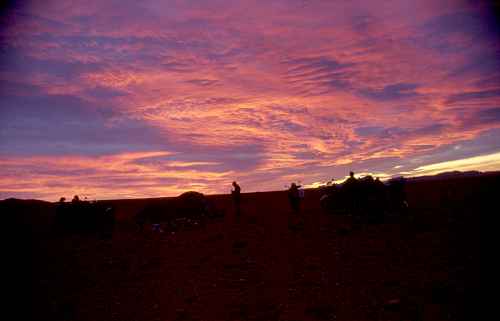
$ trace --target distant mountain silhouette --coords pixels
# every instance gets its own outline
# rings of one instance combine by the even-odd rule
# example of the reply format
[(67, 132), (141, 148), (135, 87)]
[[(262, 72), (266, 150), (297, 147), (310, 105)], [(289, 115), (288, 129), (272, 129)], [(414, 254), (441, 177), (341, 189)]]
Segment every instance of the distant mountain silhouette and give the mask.
[(408, 180), (413, 181), (429, 181), (446, 179), (463, 178), (472, 177), (476, 177), (486, 175), (488, 175), (492, 173), (498, 173), (496, 172), (489, 172), (471, 171), (467, 171), (463, 172), (459, 171), (451, 171), (449, 172), (445, 172), (434, 175), (430, 175), (420, 176), (408, 178)]

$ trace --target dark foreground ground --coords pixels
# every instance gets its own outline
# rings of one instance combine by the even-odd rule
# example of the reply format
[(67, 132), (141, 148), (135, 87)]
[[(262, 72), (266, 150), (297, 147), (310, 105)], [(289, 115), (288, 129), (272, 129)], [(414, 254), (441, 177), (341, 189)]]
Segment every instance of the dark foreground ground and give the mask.
[(307, 191), (302, 216), (304, 224), (300, 225), (300, 218), (292, 216), (284, 192), (244, 194), (242, 216), (239, 222), (234, 219), (229, 196), (213, 196), (219, 207), (226, 209), (226, 218), (213, 221), (204, 227), (194, 227), (174, 233), (137, 232), (129, 218), (148, 201), (115, 201), (119, 208), (119, 222), (111, 241), (88, 236), (52, 237), (48, 229), (54, 205), (48, 203), (28, 202), (8, 207), (3, 215), (17, 211), (13, 226), (21, 231), (13, 238), (15, 252), (8, 264), (24, 276), (17, 281), (17, 289), (11, 293), (12, 299), (23, 306), (15, 319), (52, 320), (132, 321), (151, 320), (474, 320), (476, 313), (473, 309), (480, 292), (479, 285), (480, 221), (488, 213), (482, 204), (499, 190), (499, 175), (492, 175), (478, 178), (413, 183), (408, 185), (407, 191), (411, 209), (409, 218), (390, 217), (382, 224), (360, 225), (353, 223), (350, 217), (326, 215), (319, 208), (319, 191)]

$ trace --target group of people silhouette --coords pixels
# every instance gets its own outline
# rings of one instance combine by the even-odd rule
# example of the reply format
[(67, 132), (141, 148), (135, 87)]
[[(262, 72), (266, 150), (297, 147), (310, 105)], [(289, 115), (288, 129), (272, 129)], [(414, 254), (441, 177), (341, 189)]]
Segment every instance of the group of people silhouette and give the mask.
[[(336, 184), (331, 181), (321, 190), (323, 195), (319, 199), (321, 207), (328, 212), (345, 212), (354, 215), (369, 215), (377, 218), (382, 216), (384, 212), (390, 211), (395, 212), (403, 212), (408, 207), (405, 194), (405, 182), (403, 178), (392, 179), (385, 183), (369, 175), (357, 179), (351, 170), (348, 177), (342, 184)], [(102, 226), (106, 230), (114, 224), (114, 209), (102, 202), (81, 200), (76, 194), (68, 204), (65, 198), (61, 198), (57, 208), (56, 223), (61, 227), (69, 229), (75, 229), (79, 226), (88, 226), (90, 231), (91, 226)], [(175, 215), (168, 214), (171, 212), (175, 214), (182, 213), (191, 219), (197, 219), (209, 216), (215, 218), (217, 212), (203, 194), (195, 192), (187, 192), (174, 199), (178, 202), (169, 202), (171, 208), (175, 204), (179, 205), (172, 210), (166, 211), (162, 208), (152, 208), (150, 221), (154, 224), (153, 229), (159, 226), (159, 222), (173, 220)], [(305, 192), (301, 185), (292, 182), (286, 192), (291, 211), (295, 215), (300, 214)], [(234, 180), (231, 189), (231, 194), (234, 206), (235, 218), (239, 220), (242, 213), (242, 187)]]
[[(293, 182), (288, 190), (288, 196), (289, 202), (293, 212), (297, 214), (300, 212), (300, 207), (301, 199), (304, 198), (304, 190), (300, 188), (303, 186), (297, 184)], [(233, 200), (235, 211), (236, 217), (239, 218), (241, 214), (241, 188), (237, 182), (233, 180), (232, 184), (232, 188), (231, 193)]]
[[(324, 190), (326, 194), (322, 197), (321, 202), (328, 198), (328, 202), (334, 202), (349, 212), (364, 212), (368, 211), (375, 212), (381, 212), (388, 202), (395, 202), (397, 206), (407, 206), (404, 193), (404, 178), (390, 179), (386, 186), (378, 177), (374, 178), (370, 175), (365, 176), (360, 178), (356, 178), (354, 172), (350, 171), (349, 176), (342, 184), (333, 184), (333, 180), (326, 185)], [(301, 210), (301, 203), (304, 196), (304, 191), (299, 184), (292, 182), (287, 191), (288, 198), (292, 213), (299, 214)], [(241, 188), (235, 180), (232, 184), (232, 195), (235, 211), (237, 217), (241, 216)], [(394, 204), (388, 204), (395, 208)]]
[(61, 197), (55, 208), (56, 213), (53, 224), (53, 228), (54, 232), (60, 235), (70, 233), (81, 233), (85, 234), (92, 233), (97, 233), (104, 237), (109, 238), (112, 234), (115, 222), (115, 208), (105, 202), (89, 201), (85, 197), (82, 201), (78, 195), (74, 195), (71, 201), (66, 203), (66, 197)]

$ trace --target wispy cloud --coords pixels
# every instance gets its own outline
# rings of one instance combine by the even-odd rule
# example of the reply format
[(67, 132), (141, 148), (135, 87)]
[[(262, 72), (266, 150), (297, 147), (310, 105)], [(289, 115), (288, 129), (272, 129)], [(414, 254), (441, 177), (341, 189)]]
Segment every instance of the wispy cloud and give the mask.
[[(79, 194), (91, 198), (103, 199), (121, 197), (149, 197), (169, 195), (175, 195), (192, 187), (194, 183), (201, 191), (210, 193), (216, 191), (210, 187), (220, 185), (229, 179), (230, 171), (223, 172), (207, 171), (199, 168), (200, 165), (213, 165), (213, 162), (186, 162), (163, 159), (167, 156), (173, 156), (170, 152), (156, 151), (158, 152), (139, 152), (97, 157), (85, 157), (77, 156), (25, 158), (13, 157), (0, 158), (0, 165), (7, 173), (0, 178), (0, 197), (7, 197), (11, 193), (25, 193), (29, 192), (38, 197), (53, 200), (69, 194)], [(162, 161), (152, 161), (162, 157)], [(23, 180), (19, 180), (19, 176), (23, 176)]]

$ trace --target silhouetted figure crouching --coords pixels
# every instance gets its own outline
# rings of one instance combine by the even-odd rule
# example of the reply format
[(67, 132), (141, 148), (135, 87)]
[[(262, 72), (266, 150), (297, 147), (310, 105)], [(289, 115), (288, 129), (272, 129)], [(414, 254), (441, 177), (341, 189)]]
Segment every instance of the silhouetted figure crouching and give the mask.
[(71, 203), (75, 204), (80, 202), (79, 196), (78, 195), (74, 195), (73, 199), (72, 199)]
[(59, 236), (75, 234), (88, 235), (96, 235), (102, 238), (112, 238), (115, 222), (115, 209), (111, 206), (103, 202), (92, 201), (94, 202), (81, 201), (76, 194), (70, 203), (66, 203), (65, 198), (61, 198), (56, 207), (56, 211), (53, 224), (54, 232)]

